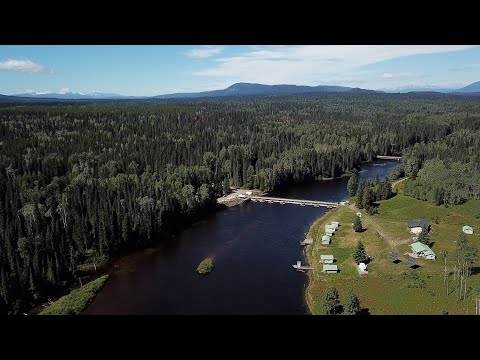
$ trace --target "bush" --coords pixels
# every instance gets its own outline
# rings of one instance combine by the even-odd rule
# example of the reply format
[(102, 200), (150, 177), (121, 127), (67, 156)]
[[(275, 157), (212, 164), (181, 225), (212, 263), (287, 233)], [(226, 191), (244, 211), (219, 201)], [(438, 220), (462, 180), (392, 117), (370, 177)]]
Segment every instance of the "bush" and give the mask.
[(197, 268), (197, 272), (198, 272), (201, 274), (206, 274), (210, 273), (213, 269), (214, 266), (212, 258), (206, 258), (201, 262)]
[(99, 290), (103, 287), (109, 276), (110, 275), (105, 275), (79, 288), (74, 290), (69, 294), (62, 297), (43, 310), (39, 315), (76, 315), (83, 311), (94, 298)]

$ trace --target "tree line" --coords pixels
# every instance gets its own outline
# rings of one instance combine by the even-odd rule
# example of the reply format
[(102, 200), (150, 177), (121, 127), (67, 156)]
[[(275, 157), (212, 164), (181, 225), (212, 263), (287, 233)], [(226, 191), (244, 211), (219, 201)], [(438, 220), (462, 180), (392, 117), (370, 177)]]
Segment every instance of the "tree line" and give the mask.
[(460, 204), (471, 198), (480, 199), (480, 118), (472, 118), (467, 127), (459, 130), (447, 136), (443, 139), (428, 143), (419, 143), (405, 150), (404, 155), (403, 173), (410, 178), (404, 182), (404, 190), (406, 194), (416, 198), (434, 203), (438, 205), (443, 204), (447, 205)]

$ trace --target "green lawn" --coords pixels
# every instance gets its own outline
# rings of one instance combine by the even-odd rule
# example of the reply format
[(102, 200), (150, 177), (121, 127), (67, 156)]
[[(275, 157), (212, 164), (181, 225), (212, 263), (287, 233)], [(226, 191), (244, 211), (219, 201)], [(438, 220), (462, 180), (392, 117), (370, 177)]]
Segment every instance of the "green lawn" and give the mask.
[(76, 315), (83, 311), (94, 298), (99, 290), (103, 287), (109, 276), (110, 275), (105, 275), (79, 288), (74, 290), (69, 294), (62, 297), (43, 310), (39, 315)]
[[(353, 232), (352, 227), (356, 211), (347, 207), (340, 207), (331, 211), (313, 223), (308, 235), (314, 239), (314, 244), (307, 247), (307, 257), (314, 270), (309, 272), (309, 284), (306, 295), (308, 304), (313, 314), (320, 314), (323, 293), (328, 286), (336, 286), (343, 302), (350, 287), (357, 292), (363, 307), (368, 308), (372, 314), (441, 314), (444, 309), (451, 314), (472, 314), (475, 310), (475, 303), (472, 296), (473, 291), (469, 291), (470, 298), (464, 301), (457, 302), (453, 287), (453, 274), (450, 278), (450, 293), (447, 297), (443, 279), (444, 264), (441, 254), (444, 249), (451, 253), (455, 248), (455, 241), (461, 233), (461, 227), (466, 224), (471, 225), (478, 234), (480, 230), (480, 219), (475, 219), (474, 213), (480, 206), (479, 200), (470, 200), (463, 205), (447, 207), (434, 205), (399, 194), (391, 199), (379, 202), (379, 213), (370, 218), (380, 225), (384, 234), (396, 240), (394, 245), (385, 239), (371, 226), (367, 226), (368, 215), (362, 210), (366, 231), (359, 233)], [(412, 251), (409, 246), (413, 235), (408, 232), (407, 221), (418, 217), (424, 217), (431, 223), (431, 232), (432, 250), (438, 255), (436, 260), (417, 259), (417, 263), (420, 267), (414, 270), (410, 269), (405, 261), (407, 257), (404, 253)], [(375, 259), (368, 265), (369, 275), (362, 277), (358, 275), (352, 255), (358, 240), (362, 241), (368, 254)], [(341, 271), (336, 274), (322, 274), (319, 260), (321, 254), (333, 254)], [(340, 226), (333, 237), (331, 245), (320, 245), (325, 224), (335, 220), (340, 222)], [(475, 274), (469, 278), (469, 287), (473, 288), (480, 287), (480, 274)], [(393, 249), (397, 251), (402, 262), (398, 264), (391, 263), (389, 255)], [(480, 236), (476, 234), (467, 236), (470, 243), (480, 248)], [(414, 288), (415, 283), (407, 278), (411, 272), (418, 275), (417, 283), (424, 287)]]

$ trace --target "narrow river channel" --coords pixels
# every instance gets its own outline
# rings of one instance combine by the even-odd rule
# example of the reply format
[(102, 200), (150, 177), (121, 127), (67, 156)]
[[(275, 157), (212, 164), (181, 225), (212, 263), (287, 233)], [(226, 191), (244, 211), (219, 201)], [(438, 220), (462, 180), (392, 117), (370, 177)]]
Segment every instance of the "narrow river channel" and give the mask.
[[(307, 276), (293, 270), (292, 265), (298, 260), (305, 262), (301, 241), (313, 221), (326, 212), (327, 208), (302, 207), (295, 205), (248, 203), (229, 208), (212, 215), (152, 249), (147, 249), (124, 257), (118, 260), (109, 280), (106, 285), (83, 314), (308, 314), (304, 298)], [(341, 178), (303, 186), (292, 187), (275, 195), (290, 198), (335, 201), (341, 201), (348, 196), (346, 185), (349, 178)], [(385, 177), (397, 161), (377, 161), (372, 163), (363, 163), (361, 178)], [(214, 256), (215, 268), (208, 276), (201, 276), (195, 270), (200, 261), (209, 256)]]

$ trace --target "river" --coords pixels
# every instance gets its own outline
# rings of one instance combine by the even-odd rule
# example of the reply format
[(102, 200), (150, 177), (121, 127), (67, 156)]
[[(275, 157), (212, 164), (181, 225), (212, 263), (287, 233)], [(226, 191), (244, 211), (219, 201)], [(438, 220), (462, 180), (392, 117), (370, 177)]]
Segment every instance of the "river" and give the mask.
[[(294, 270), (291, 266), (298, 260), (306, 261), (300, 242), (314, 220), (326, 212), (327, 208), (302, 207), (295, 205), (285, 205), (247, 202), (215, 213), (156, 247), (137, 252), (117, 260), (109, 280), (89, 307), (85, 310), (83, 314), (308, 314), (304, 298), (307, 276)], [(276, 194), (281, 197), (331, 201), (340, 201), (348, 197), (347, 186), (347, 177), (301, 186), (296, 186)], [(377, 161), (373, 163), (363, 163), (361, 178), (385, 177), (397, 161)], [(215, 268), (208, 276), (201, 276), (196, 271), (197, 265), (207, 256), (214, 256)]]

